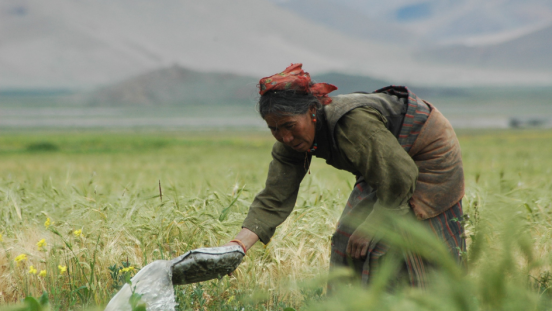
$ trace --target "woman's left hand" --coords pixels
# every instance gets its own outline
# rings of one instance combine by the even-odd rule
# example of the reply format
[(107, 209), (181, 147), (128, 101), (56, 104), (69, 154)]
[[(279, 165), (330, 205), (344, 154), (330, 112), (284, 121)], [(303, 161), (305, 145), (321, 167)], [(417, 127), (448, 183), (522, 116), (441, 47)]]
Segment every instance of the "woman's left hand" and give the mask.
[(372, 241), (372, 237), (367, 233), (365, 229), (357, 228), (350, 237), (348, 243), (346, 251), (349, 256), (356, 259), (360, 259), (365, 258), (371, 241)]

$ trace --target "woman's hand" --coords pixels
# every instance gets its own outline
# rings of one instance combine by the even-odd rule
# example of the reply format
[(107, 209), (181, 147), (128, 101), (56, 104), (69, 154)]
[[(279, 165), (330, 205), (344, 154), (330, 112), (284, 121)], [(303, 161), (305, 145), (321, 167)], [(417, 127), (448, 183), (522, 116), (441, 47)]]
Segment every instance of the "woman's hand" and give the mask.
[(372, 237), (367, 233), (365, 229), (358, 227), (349, 238), (347, 247), (346, 251), (349, 256), (356, 259), (360, 259), (365, 258), (371, 241), (372, 241)]
[[(237, 234), (235, 239), (233, 240), (238, 240), (242, 242), (244, 244), (242, 245), (240, 243), (231, 241), (222, 246), (238, 245), (245, 247), (244, 252), (244, 253), (256, 243), (259, 239), (257, 235), (250, 230), (246, 228), (242, 228), (242, 230)], [(232, 273), (229, 273), (228, 276), (232, 276)]]

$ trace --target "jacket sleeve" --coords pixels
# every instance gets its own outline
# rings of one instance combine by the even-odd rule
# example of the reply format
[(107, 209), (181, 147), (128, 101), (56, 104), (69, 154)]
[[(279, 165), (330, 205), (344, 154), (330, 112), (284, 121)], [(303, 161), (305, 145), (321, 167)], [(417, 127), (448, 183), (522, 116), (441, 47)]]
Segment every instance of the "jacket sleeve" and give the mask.
[(341, 151), (345, 156), (364, 178), (368, 185), (376, 190), (377, 199), (373, 209), (364, 222), (363, 226), (375, 226), (382, 220), (381, 215), (387, 211), (397, 215), (403, 215), (409, 212), (410, 207), (408, 202), (414, 191), (418, 172), (418, 168), (413, 160), (398, 142), (397, 138), (385, 127), (386, 119), (376, 110), (369, 107), (361, 107), (353, 110), (341, 118), (336, 127), (336, 140)]
[(305, 159), (305, 153), (299, 153), (279, 142), (276, 142), (273, 147), (272, 154), (273, 159), (270, 164), (265, 187), (261, 192), (257, 194), (250, 208), (247, 216), (243, 223), (242, 227), (250, 230), (254, 232), (264, 244), (268, 243), (273, 235), (277, 226), (281, 224), (289, 215), (295, 206), (300, 184), (306, 173), (306, 159), (310, 163), (311, 157), (310, 153)]

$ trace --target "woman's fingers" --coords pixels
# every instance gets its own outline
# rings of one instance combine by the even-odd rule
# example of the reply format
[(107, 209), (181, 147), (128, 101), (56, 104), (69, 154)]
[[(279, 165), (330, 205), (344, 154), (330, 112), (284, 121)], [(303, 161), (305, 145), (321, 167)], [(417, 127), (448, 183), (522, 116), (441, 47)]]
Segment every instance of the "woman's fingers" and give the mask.
[(356, 251), (353, 253), (355, 254), (354, 258), (359, 259), (361, 259), (365, 257), (368, 249), (369, 242), (365, 240), (361, 241), (359, 241), (359, 242), (356, 246)]
[(355, 256), (354, 258), (359, 259), (361, 258), (362, 244), (360, 243), (356, 245), (356, 249)]
[(347, 251), (347, 255), (348, 255), (354, 258), (357, 258), (358, 242), (352, 235), (348, 242)]
[(366, 242), (362, 245), (361, 258), (365, 258), (366, 257), (369, 245), (369, 242)]

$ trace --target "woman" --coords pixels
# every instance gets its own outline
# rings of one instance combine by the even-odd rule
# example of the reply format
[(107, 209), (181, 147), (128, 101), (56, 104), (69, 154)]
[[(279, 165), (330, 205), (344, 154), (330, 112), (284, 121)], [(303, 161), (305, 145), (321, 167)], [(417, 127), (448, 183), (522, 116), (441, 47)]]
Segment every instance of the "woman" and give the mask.
[[(446, 243), (452, 256), (459, 262), (466, 245), (463, 237), (461, 200), (464, 193), (463, 171), (459, 143), (450, 124), (435, 107), (417, 97), (405, 87), (390, 86), (370, 94), (358, 93), (328, 97), (337, 87), (324, 83), (312, 83), (309, 74), (302, 70), (302, 64), (292, 64), (283, 72), (260, 80), (259, 111), (277, 141), (274, 145), (265, 189), (256, 196), (240, 231), (234, 240), (226, 245), (239, 244), (246, 250), (259, 240), (265, 244), (269, 242), (277, 226), (283, 222), (291, 212), (295, 204), (300, 183), (308, 170), (312, 156), (323, 158), (330, 165), (353, 173), (357, 180), (332, 239), (331, 266), (352, 266), (364, 283), (368, 283), (381, 257), (388, 253), (389, 246), (376, 235), (366, 233), (374, 231), (387, 213), (399, 218), (412, 213)], [(415, 254), (403, 255), (405, 275), (412, 286), (423, 286), (425, 281), (425, 262)]]

